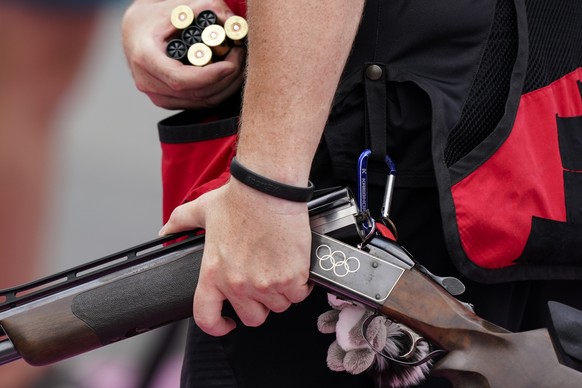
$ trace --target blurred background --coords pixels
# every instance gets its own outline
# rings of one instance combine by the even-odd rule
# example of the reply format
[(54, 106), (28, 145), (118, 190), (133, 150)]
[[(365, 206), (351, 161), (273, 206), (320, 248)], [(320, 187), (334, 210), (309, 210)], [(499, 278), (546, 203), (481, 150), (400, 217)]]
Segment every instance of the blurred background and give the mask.
[[(136, 89), (122, 52), (120, 25), (128, 1), (110, 1), (91, 16), (68, 16), (64, 20), (45, 25), (52, 16), (58, 16), (55, 10), (32, 11), (8, 1), (0, 7), (0, 36), (10, 36), (0, 46), (0, 215), (3, 255), (0, 259), (0, 288), (36, 279), (107, 255), (155, 238), (161, 226), (161, 203), (160, 152), (156, 123), (173, 113), (156, 107)], [(163, 329), (135, 337), (60, 363), (51, 369), (50, 373), (41, 372), (33, 387), (136, 388), (150, 359), (163, 339)], [(161, 367), (153, 387), (177, 387), (181, 347), (179, 343)], [(64, 38), (79, 34), (75, 43), (84, 46), (75, 52), (72, 42), (61, 51), (42, 44), (43, 36), (66, 25), (70, 27), (60, 32)], [(29, 388), (25, 385), (3, 382), (11, 366), (0, 366), (0, 388)], [(34, 246), (41, 260), (35, 264), (27, 264), (28, 244)], [(78, 57), (78, 62), (72, 65), (66, 61), (67, 53)], [(75, 23), (93, 25), (81, 34)], [(55, 74), (53, 66), (63, 66), (62, 74)], [(37, 59), (24, 59), (36, 49)], [(28, 25), (17, 24), (23, 13)], [(22, 230), (28, 228), (27, 239), (21, 240)], [(24, 52), (22, 59), (11, 53)], [(23, 367), (28, 376), (36, 374)], [(36, 30), (27, 37), (31, 25)], [(52, 49), (55, 59), (47, 58)], [(51, 112), (43, 112), (47, 104)], [(31, 243), (33, 237), (39, 244)]]

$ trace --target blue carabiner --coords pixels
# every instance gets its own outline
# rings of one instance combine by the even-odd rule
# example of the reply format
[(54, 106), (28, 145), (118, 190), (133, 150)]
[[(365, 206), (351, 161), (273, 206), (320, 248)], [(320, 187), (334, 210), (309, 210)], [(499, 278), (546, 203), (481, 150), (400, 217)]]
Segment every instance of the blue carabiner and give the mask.
[(367, 168), (369, 156), (371, 155), (371, 150), (366, 148), (360, 155), (358, 159), (358, 194), (357, 192), (359, 210), (365, 217), (365, 219), (361, 225), (365, 235), (362, 239), (367, 240), (374, 233), (375, 227), (375, 220), (372, 218), (368, 208), (368, 170)]
[[(364, 231), (369, 234), (373, 233), (375, 226), (375, 221), (370, 214), (368, 206), (368, 160), (372, 153), (371, 149), (365, 149), (360, 155), (358, 159), (358, 190), (357, 194), (358, 204), (360, 212), (366, 215), (366, 220), (362, 224)], [(395, 228), (389, 218), (389, 213), (391, 205), (396, 173), (396, 168), (394, 163), (388, 155), (386, 155), (384, 160), (389, 170), (387, 178), (383, 202), (381, 210), (382, 221), (386, 224), (392, 224), (391, 226), (395, 234)]]
[(358, 190), (357, 194), (359, 210), (362, 212), (366, 212), (368, 209), (368, 173), (367, 168), (369, 156), (371, 155), (371, 150), (366, 148), (360, 155), (358, 159)]

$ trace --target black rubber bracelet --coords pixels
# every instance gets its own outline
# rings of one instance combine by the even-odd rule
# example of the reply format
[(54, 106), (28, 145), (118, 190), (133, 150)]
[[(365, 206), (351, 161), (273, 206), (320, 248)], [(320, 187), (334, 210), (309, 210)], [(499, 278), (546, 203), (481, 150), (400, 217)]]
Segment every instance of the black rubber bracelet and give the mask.
[(269, 195), (286, 200), (297, 202), (307, 202), (312, 198), (314, 191), (314, 185), (310, 181), (308, 187), (304, 188), (285, 184), (270, 179), (262, 176), (252, 171), (241, 165), (235, 157), (232, 160), (230, 168), (231, 175), (242, 183), (252, 188)]

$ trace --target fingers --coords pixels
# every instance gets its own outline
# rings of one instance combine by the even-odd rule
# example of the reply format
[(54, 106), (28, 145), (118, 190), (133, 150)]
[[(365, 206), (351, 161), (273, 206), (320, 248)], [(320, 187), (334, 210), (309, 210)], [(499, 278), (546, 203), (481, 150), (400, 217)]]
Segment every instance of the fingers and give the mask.
[[(218, 189), (208, 192), (194, 201), (177, 207), (160, 233), (162, 235), (201, 227), (206, 229), (205, 245), (198, 285), (194, 297), (194, 317), (200, 329), (212, 335), (224, 335), (235, 328), (234, 321), (222, 316), (223, 303), (227, 299), (244, 325), (254, 327), (263, 324), (271, 311), (278, 313), (285, 311), (294, 303), (299, 303), (309, 295), (313, 287), (308, 281), (310, 234), (306, 208), (301, 213), (275, 217), (269, 212), (262, 214), (252, 210), (265, 205), (261, 196), (246, 198), (231, 181)], [(263, 238), (274, 234), (281, 238)], [(290, 229), (305, 232), (287, 233)]]
[[(263, 324), (266, 320), (270, 311), (277, 313), (281, 313), (287, 310), (294, 303), (286, 296), (282, 294), (272, 293), (268, 295), (262, 294), (258, 294), (255, 298), (247, 296), (243, 294), (235, 296), (232, 292), (228, 293), (228, 297), (216, 287), (212, 286), (208, 287), (203, 283), (199, 283), (194, 296), (193, 316), (200, 329), (213, 336), (220, 336), (225, 335), (236, 327), (235, 322), (230, 318), (222, 316), (222, 312), (223, 302), (228, 299), (238, 317), (245, 326), (253, 327), (257, 327)], [(307, 295), (311, 291), (312, 286), (306, 286)]]
[(197, 228), (205, 228), (204, 199), (204, 195), (196, 200), (182, 205), (174, 209), (168, 221), (159, 232), (159, 235), (162, 236), (187, 230), (191, 230)]
[(252, 294), (251, 297), (261, 303), (264, 307), (273, 312), (280, 313), (285, 311), (293, 304), (285, 294), (278, 292), (274, 290), (265, 291), (261, 290), (257, 293)]
[(165, 109), (184, 109), (207, 108), (216, 106), (231, 96), (241, 88), (243, 81), (241, 64), (236, 62), (244, 60), (244, 50), (240, 48), (234, 48), (224, 60), (202, 67), (184, 65), (173, 59), (166, 57), (151, 61), (149, 65), (136, 72), (135, 82), (138, 89), (148, 95), (154, 104)]
[(308, 282), (290, 289), (285, 293), (285, 297), (292, 303), (298, 303), (302, 301), (309, 296), (314, 286), (312, 282)]
[(205, 287), (201, 280), (194, 295), (193, 315), (196, 323), (200, 329), (210, 335), (217, 336), (221, 336), (225, 335), (236, 327), (235, 322), (230, 318), (222, 316), (222, 311), (223, 303), (226, 298), (217, 288), (211, 287)]
[[(163, 83), (168, 85), (168, 91), (173, 91), (178, 92), (182, 91), (195, 90), (208, 93), (208, 90), (213, 91), (224, 85), (216, 85), (235, 72), (235, 66), (229, 62), (216, 62), (212, 64), (200, 67), (184, 65), (175, 60), (168, 58), (171, 64), (164, 65), (161, 63), (149, 74), (157, 74), (157, 78)], [(191, 97), (201, 97), (195, 95)]]
[(265, 322), (270, 311), (278, 313), (284, 312), (293, 304), (285, 295), (276, 293), (263, 294), (259, 294), (254, 298), (242, 293), (236, 295), (230, 290), (228, 299), (218, 288), (212, 287), (208, 287), (203, 283), (199, 283), (194, 298), (194, 318), (197, 324), (202, 330), (211, 335), (217, 336), (221, 336), (226, 334), (235, 328), (235, 324), (233, 320), (222, 316), (222, 311), (223, 303), (227, 298), (244, 326), (257, 327)]
[[(244, 49), (239, 47), (232, 48), (224, 59), (202, 67), (179, 64), (170, 67), (170, 66), (160, 63), (156, 72), (160, 75), (160, 80), (170, 86), (172, 90), (178, 91), (185, 90), (195, 90), (203, 94), (193, 95), (190, 97), (205, 97), (215, 93), (242, 76), (244, 62), (246, 53)], [(178, 62), (167, 57), (168, 61)], [(182, 86), (187, 84), (187, 89)]]
[(250, 327), (257, 327), (264, 323), (266, 320), (270, 311), (266, 306), (257, 301), (250, 298), (236, 298), (232, 297), (229, 300), (237, 315), (244, 325)]
[(205, 94), (195, 95), (189, 94), (193, 90), (203, 93), (212, 94), (213, 89), (214, 90), (224, 85), (214, 85), (221, 82), (227, 77), (235, 72), (233, 63), (217, 63), (203, 67), (185, 65), (178, 61), (168, 57), (165, 53), (151, 52), (148, 61), (143, 60), (135, 62), (136, 72), (139, 77), (136, 81), (139, 90), (145, 92), (153, 91), (160, 94), (171, 95), (178, 97), (188, 98), (205, 97)]
[[(169, 22), (168, 14), (177, 5), (173, 2), (133, 3), (125, 13), (122, 25), (124, 51), (137, 88), (149, 96), (155, 105), (168, 109), (196, 109), (216, 106), (237, 92), (242, 86), (245, 55), (245, 49), (238, 47), (232, 48), (225, 59), (203, 67), (185, 65), (167, 56), (165, 52), (168, 38), (176, 32)], [(195, 13), (207, 9), (213, 10), (222, 21), (233, 14), (223, 0), (202, 0), (190, 4)]]
[(286, 311), (292, 304), (301, 302), (309, 295), (313, 288), (312, 283), (307, 283), (307, 278), (305, 281), (299, 280), (291, 282), (281, 282), (277, 281), (277, 276), (273, 279), (264, 279), (259, 277), (251, 278), (244, 279), (244, 282), (238, 281), (232, 281), (230, 284), (229, 295), (236, 299), (240, 298), (244, 298), (256, 301), (269, 310), (278, 313)]
[(293, 304), (285, 295), (279, 294), (273, 297), (269, 303), (264, 307), (266, 307), (271, 311), (275, 312), (276, 313), (281, 313), (287, 310)]

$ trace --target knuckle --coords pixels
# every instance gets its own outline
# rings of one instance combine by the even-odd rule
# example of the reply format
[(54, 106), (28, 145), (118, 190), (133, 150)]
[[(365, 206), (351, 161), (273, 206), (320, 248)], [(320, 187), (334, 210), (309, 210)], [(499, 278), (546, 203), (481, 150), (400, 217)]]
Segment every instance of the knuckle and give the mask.
[(206, 332), (207, 332), (212, 329), (214, 325), (213, 325), (211, 321), (208, 317), (204, 315), (200, 315), (195, 313), (194, 315), (194, 319), (196, 323), (197, 326), (202, 330)]
[(176, 92), (180, 92), (184, 90), (184, 85), (181, 78), (175, 73), (177, 72), (170, 72), (167, 76), (166, 83), (169, 88), (173, 91)]
[(214, 95), (216, 96), (211, 96), (202, 100), (203, 104), (205, 108), (212, 108), (218, 106), (221, 102), (222, 99), (218, 96)]
[(225, 334), (221, 325), (220, 326), (220, 321), (216, 321), (209, 319), (205, 318), (204, 316), (200, 316), (194, 315), (194, 320), (196, 324), (201, 330), (210, 335), (219, 336)]
[(296, 277), (291, 274), (285, 274), (283, 275), (277, 279), (277, 283), (272, 285), (271, 287), (274, 287), (277, 292), (283, 293), (291, 291), (295, 288), (296, 288), (297, 280), (296, 282)]
[(310, 292), (310, 288), (308, 287), (303, 287), (298, 289), (293, 292), (289, 293), (286, 295), (289, 300), (293, 303), (298, 303), (302, 301), (308, 296)]
[(208, 96), (204, 89), (195, 88), (190, 90), (189, 91), (189, 95), (190, 99), (194, 101), (198, 101), (204, 104), (205, 104), (207, 99), (208, 99)]
[(293, 303), (298, 303), (303, 301), (307, 296), (307, 295), (302, 294), (300, 295), (295, 295), (289, 296), (289, 300)]
[(254, 287), (258, 292), (263, 293), (267, 292), (273, 289), (273, 284), (265, 279), (258, 279), (254, 285)]
[(161, 108), (165, 108), (166, 107), (166, 103), (164, 99), (161, 97), (155, 94), (146, 93), (154, 105)]
[(252, 316), (248, 316), (240, 317), (244, 325), (250, 327), (257, 327), (263, 324), (266, 320), (268, 312), (267, 313), (261, 314), (253, 314)]
[(142, 92), (147, 94), (149, 92), (149, 88), (147, 86), (144, 82), (140, 80), (136, 80), (135, 83), (135, 85), (138, 91)]
[(171, 214), (169, 220), (172, 224), (177, 224), (179, 225), (183, 223), (187, 216), (187, 211), (184, 207), (180, 206), (176, 208), (175, 208)]
[(249, 284), (240, 276), (234, 276), (229, 279), (230, 287), (233, 293), (238, 296), (243, 296), (247, 292), (248, 288), (247, 284)]
[(288, 301), (282, 302), (284, 301), (277, 303), (272, 306), (271, 305), (271, 310), (277, 313), (280, 313), (285, 311), (291, 306), (291, 302), (286, 302)]

